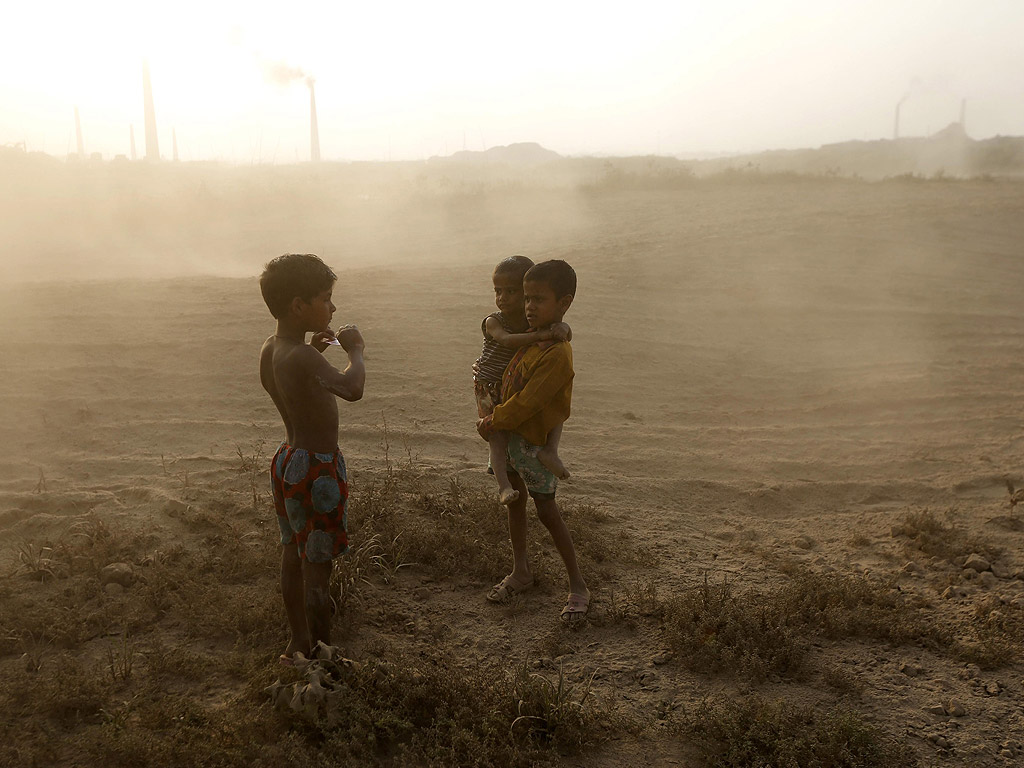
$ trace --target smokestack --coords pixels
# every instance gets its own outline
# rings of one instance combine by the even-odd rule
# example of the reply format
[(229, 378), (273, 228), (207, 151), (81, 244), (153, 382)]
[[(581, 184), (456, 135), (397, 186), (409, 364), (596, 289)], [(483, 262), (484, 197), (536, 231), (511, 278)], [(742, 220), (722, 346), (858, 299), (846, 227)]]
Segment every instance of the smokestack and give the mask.
[(312, 78), (308, 78), (307, 82), (310, 92), (311, 128), (311, 162), (320, 162), (320, 150), (317, 115), (314, 88), (314, 83)]
[(178, 150), (176, 138), (176, 129), (172, 128), (172, 141), (173, 153), (172, 157), (174, 162), (178, 162), (179, 160)]
[(134, 129), (133, 125), (130, 125), (130, 155), (132, 162), (137, 160), (136, 144), (135, 143)]
[(159, 161), (160, 157), (158, 143), (157, 129), (148, 62), (144, 60), (143, 65), (143, 78), (145, 122), (146, 160)]
[(80, 120), (79, 110), (76, 105), (74, 109), (77, 144), (77, 155), (79, 160), (85, 160), (85, 153), (84, 144)]
[(894, 125), (893, 139), (897, 140), (899, 137), (900, 111), (902, 103), (901, 100), (897, 105), (895, 110)]

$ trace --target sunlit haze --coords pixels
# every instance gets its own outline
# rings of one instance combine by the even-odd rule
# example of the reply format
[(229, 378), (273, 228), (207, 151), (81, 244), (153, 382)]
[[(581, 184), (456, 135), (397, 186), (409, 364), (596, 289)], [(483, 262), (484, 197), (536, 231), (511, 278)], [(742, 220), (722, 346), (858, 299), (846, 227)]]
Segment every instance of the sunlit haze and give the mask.
[(977, 2), (878, 0), (857, 3), (804, 0), (594, 4), (590, 2), (292, 3), (269, 11), (265, 4), (186, 1), (175, 3), (24, 3), (7, 6), (0, 41), (0, 144), (20, 144), (61, 157), (75, 150), (74, 107), (80, 110), (85, 150), (108, 158), (129, 152), (130, 125), (141, 155), (143, 143), (142, 61), (150, 64), (162, 156), (171, 157), (173, 129), (182, 159), (288, 163), (309, 159), (309, 93), (301, 74), (315, 78), (322, 157), (334, 160), (416, 159), (531, 140), (563, 154), (695, 154), (812, 146), (851, 139), (889, 138), (895, 106), (904, 96), (901, 131), (907, 135), (927, 135), (958, 119), (965, 98), (968, 134), (977, 137), (1024, 134), (1024, 45), (1024, 3), (1008, 0)]

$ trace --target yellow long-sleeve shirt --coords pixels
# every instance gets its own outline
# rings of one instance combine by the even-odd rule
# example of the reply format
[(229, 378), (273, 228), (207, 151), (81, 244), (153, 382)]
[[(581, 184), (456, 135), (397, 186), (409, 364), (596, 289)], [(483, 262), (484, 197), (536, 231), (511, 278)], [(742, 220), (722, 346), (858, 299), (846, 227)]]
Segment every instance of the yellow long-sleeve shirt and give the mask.
[(494, 429), (517, 432), (534, 445), (545, 445), (549, 431), (569, 417), (574, 373), (571, 344), (563, 341), (542, 349), (537, 344), (521, 348), (508, 364), (502, 379), (502, 403), (494, 408), (491, 424)]

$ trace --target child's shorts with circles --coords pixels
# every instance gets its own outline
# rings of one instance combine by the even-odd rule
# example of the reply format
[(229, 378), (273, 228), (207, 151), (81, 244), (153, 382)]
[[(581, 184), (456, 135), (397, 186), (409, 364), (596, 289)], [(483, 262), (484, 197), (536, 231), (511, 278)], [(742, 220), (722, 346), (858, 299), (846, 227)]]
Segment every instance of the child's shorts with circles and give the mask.
[(554, 499), (558, 483), (558, 478), (539, 461), (538, 454), (543, 447), (529, 442), (521, 435), (515, 432), (508, 432), (507, 457), (507, 469), (509, 473), (518, 474), (524, 482), (530, 495), (535, 501), (542, 500)]
[(316, 453), (294, 448), (282, 443), (272, 460), (271, 469), (271, 485), (283, 545), (297, 544), (300, 557), (312, 563), (325, 563), (348, 551), (347, 526), (347, 507), (348, 493), (347, 472), (342, 452)]

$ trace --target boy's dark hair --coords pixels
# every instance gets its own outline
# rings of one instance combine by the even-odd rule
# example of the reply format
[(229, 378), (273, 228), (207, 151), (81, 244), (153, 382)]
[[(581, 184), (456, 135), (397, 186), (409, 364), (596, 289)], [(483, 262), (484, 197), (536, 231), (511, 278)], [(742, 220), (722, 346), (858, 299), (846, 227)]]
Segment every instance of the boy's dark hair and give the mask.
[(577, 283), (576, 272), (566, 261), (556, 259), (539, 263), (530, 268), (524, 276), (524, 281), (530, 281), (543, 282), (549, 285), (558, 299), (567, 295), (575, 297)]
[(285, 254), (271, 260), (266, 266), (260, 278), (260, 286), (263, 297), (272, 315), (278, 319), (286, 315), (293, 299), (298, 296), (307, 302), (319, 293), (332, 287), (337, 278), (333, 270), (313, 254)]
[(504, 259), (497, 264), (494, 270), (494, 274), (504, 274), (515, 275), (521, 280), (528, 270), (534, 266), (534, 262), (527, 257), (520, 255), (514, 255)]

